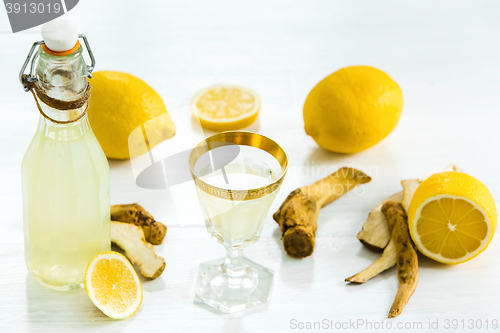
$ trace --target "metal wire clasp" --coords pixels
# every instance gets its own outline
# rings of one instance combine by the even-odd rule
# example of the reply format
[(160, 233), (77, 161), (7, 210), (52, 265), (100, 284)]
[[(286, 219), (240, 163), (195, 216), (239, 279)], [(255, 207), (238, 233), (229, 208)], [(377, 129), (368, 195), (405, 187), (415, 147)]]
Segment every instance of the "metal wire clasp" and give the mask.
[[(30, 89), (25, 81), (30, 82), (34, 82), (39, 81), (34, 72), (36, 61), (39, 55), (38, 51), (34, 51), (41, 45), (45, 43), (43, 41), (38, 41), (33, 44), (28, 54), (19, 74), (19, 80), (22, 85), (25, 92), (28, 92)], [(86, 35), (80, 33), (79, 38), (83, 39), (85, 45), (91, 61), (91, 66), (87, 65), (88, 74), (88, 78), (92, 78), (92, 74), (91, 74), (95, 67), (95, 59)], [(31, 60), (30, 69), (30, 75), (24, 78), (23, 77), (26, 69)]]

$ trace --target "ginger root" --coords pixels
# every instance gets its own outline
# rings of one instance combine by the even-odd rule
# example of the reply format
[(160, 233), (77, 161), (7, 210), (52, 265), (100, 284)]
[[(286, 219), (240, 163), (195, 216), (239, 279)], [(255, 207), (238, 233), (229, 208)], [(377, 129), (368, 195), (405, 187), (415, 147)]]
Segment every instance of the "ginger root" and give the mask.
[(384, 200), (373, 209), (369, 214), (367, 219), (363, 225), (362, 230), (358, 233), (357, 238), (362, 243), (369, 248), (378, 251), (383, 250), (389, 243), (391, 235), (386, 219), (381, 210), (383, 205), (388, 201), (392, 201), (392, 200), (400, 202), (403, 198), (403, 192), (399, 192)]
[(421, 182), (419, 179), (412, 179), (408, 180), (404, 180), (400, 182), (403, 187), (403, 198), (401, 202), (402, 205), (405, 211), (407, 212), (409, 208), (412, 199), (415, 192), (419, 186)]
[(321, 208), (331, 203), (358, 185), (368, 183), (371, 179), (368, 175), (358, 170), (348, 167), (343, 167), (325, 178), (318, 181), (308, 186), (304, 186), (297, 189), (290, 193), (281, 206), (273, 216), (274, 220), (279, 224), (281, 228), (284, 247), (288, 255), (298, 258), (303, 258), (309, 256), (313, 253), (315, 242), (315, 234), (317, 227), (317, 219)]
[(146, 241), (154, 245), (161, 245), (166, 234), (167, 227), (160, 222), (155, 221), (152, 215), (147, 212), (143, 207), (136, 203), (134, 204), (128, 204), (111, 206), (111, 220), (120, 222), (131, 223), (143, 229)]
[(397, 258), (396, 246), (394, 241), (392, 237), (388, 244), (385, 248), (381, 257), (374, 262), (368, 267), (364, 270), (360, 272), (355, 275), (345, 279), (346, 282), (356, 283), (361, 284), (365, 282), (374, 277), (380, 273), (396, 265), (396, 256)]
[(411, 200), (416, 190), (422, 181), (435, 174), (448, 171), (463, 172), (460, 168), (453, 164), (450, 164), (444, 169), (432, 171), (419, 179), (403, 180), (401, 183), (403, 187), (403, 191), (396, 194), (384, 200), (371, 211), (357, 236), (358, 240), (370, 249), (380, 251), (386, 247), (391, 237), (391, 232), (384, 216), (381, 211), (382, 206), (388, 201), (391, 200), (401, 202), (405, 210), (407, 211), (411, 202)]
[(397, 294), (389, 312), (388, 318), (393, 318), (401, 314), (406, 305), (416, 289), (418, 282), (418, 258), (409, 234), (407, 219), (407, 215), (402, 205), (395, 201), (389, 201), (384, 204), (382, 211), (386, 217), (391, 229), (392, 235), (391, 239), (394, 240), (397, 256), (397, 261), (399, 286)]
[(165, 260), (156, 254), (152, 245), (146, 242), (143, 230), (139, 227), (133, 224), (113, 221), (111, 221), (111, 241), (124, 250), (127, 257), (140, 268), (141, 275), (149, 279), (155, 279), (161, 275), (165, 268)]

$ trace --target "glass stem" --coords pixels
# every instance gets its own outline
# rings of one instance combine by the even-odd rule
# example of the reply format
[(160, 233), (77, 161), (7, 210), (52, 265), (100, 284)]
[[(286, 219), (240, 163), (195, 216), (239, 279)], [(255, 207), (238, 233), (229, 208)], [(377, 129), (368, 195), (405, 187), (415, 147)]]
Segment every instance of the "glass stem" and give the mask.
[(225, 260), (223, 264), (223, 273), (227, 276), (229, 280), (238, 279), (246, 275), (247, 266), (243, 260), (243, 247), (237, 246), (239, 247), (233, 247), (229, 245), (225, 245), (226, 252), (226, 256)]

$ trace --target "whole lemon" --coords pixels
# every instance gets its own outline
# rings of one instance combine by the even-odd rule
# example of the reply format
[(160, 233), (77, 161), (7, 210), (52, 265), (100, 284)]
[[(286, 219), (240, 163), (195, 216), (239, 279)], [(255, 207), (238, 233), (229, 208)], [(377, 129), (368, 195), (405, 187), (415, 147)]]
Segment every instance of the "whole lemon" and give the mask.
[(162, 141), (174, 137), (176, 129), (162, 99), (152, 88), (139, 78), (127, 73), (112, 71), (99, 71), (94, 73), (91, 82), (91, 92), (88, 116), (91, 127), (106, 156), (113, 159), (129, 159), (130, 151), (143, 153)]
[(396, 127), (403, 108), (403, 102), (402, 93), (398, 85), (384, 72), (375, 68), (367, 66), (353, 66), (343, 68), (326, 77), (311, 90), (304, 104), (303, 113), (306, 133), (312, 137), (319, 146), (330, 151), (340, 153), (356, 153), (371, 147), (383, 139)]

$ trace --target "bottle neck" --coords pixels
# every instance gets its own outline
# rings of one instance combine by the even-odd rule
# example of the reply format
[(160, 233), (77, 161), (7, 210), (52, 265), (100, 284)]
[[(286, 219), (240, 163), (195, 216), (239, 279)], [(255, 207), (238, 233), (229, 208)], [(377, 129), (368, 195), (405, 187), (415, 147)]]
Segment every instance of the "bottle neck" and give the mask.
[[(40, 47), (38, 51), (39, 55), (36, 70), (36, 74), (38, 79), (37, 84), (41, 92), (52, 98), (64, 101), (73, 101), (81, 97), (86, 89), (88, 71), (82, 55), (82, 47), (80, 46), (76, 51), (71, 54), (63, 56), (56, 56), (48, 54)], [(62, 124), (58, 123), (57, 121), (67, 122), (79, 118), (85, 111), (87, 107), (87, 103), (79, 108), (71, 110), (61, 110), (51, 107), (40, 101), (40, 106), (48, 119), (41, 115), (38, 130), (45, 136), (56, 141), (72, 141), (84, 135), (91, 129), (86, 115), (76, 121)]]
[[(37, 80), (37, 84), (41, 92), (52, 98), (64, 101), (73, 101), (81, 97), (85, 91), (87, 86), (87, 77), (88, 73), (86, 65), (82, 55), (82, 47), (80, 46), (76, 51), (68, 55), (62, 56), (57, 56), (46, 53), (41, 46), (38, 51), (39, 55), (36, 70)], [(71, 110), (58, 110), (40, 102), (40, 105), (44, 113), (50, 118), (56, 121), (68, 121), (78, 118), (85, 110), (87, 106), (86, 104), (77, 109)]]
[(38, 51), (39, 56), (36, 68), (37, 84), (42, 91), (50, 97), (65, 101), (75, 100), (85, 91), (87, 82), (88, 71), (82, 55), (83, 50), (81, 46), (74, 52), (68, 55), (62, 56), (57, 56), (46, 53), (41, 46)]

